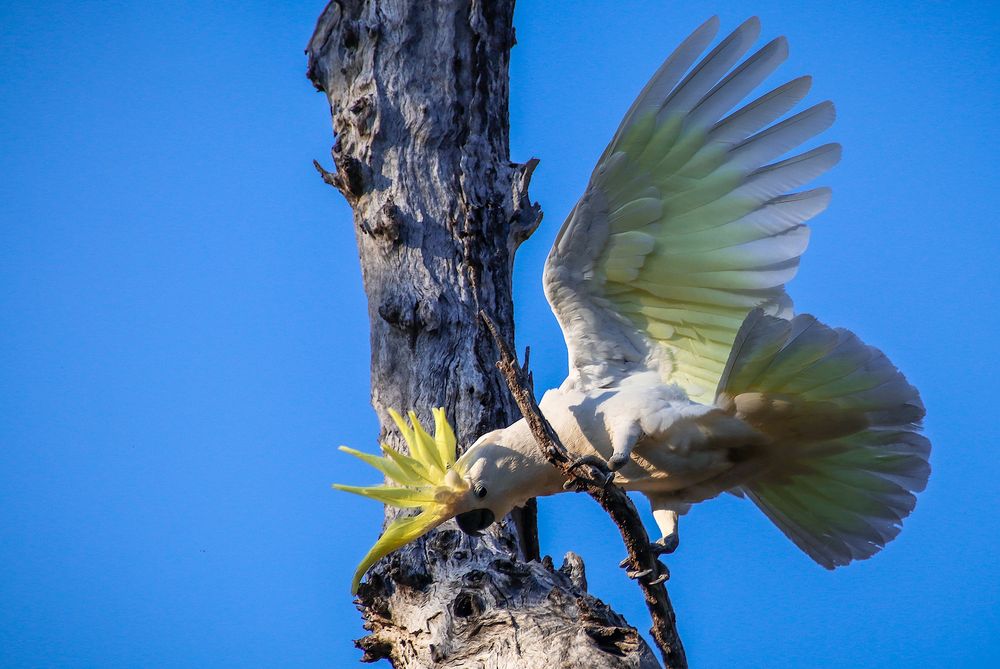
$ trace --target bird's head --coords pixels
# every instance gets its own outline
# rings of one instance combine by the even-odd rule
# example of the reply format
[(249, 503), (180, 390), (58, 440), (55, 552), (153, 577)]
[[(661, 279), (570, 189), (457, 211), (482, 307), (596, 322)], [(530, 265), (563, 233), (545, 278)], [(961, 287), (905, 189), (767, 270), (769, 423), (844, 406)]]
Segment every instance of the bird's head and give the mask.
[(391, 522), (355, 571), (351, 592), (356, 593), (364, 573), (382, 557), (423, 535), (453, 517), (464, 532), (475, 536), (531, 497), (549, 492), (539, 490), (537, 483), (541, 479), (558, 478), (558, 472), (537, 455), (534, 459), (512, 442), (513, 428), (493, 431), (482, 436), (456, 461), (456, 439), (442, 409), (434, 409), (435, 435), (430, 437), (413, 412), (408, 413), (409, 424), (395, 411), (389, 410), (409, 449), (408, 456), (382, 444), (383, 457), (379, 457), (342, 446), (341, 450), (357, 457), (376, 468), (395, 484), (363, 487), (334, 484), (335, 488), (367, 497), (391, 506), (420, 509), (419, 514), (398, 517)]
[(550, 493), (551, 481), (561, 484), (562, 479), (556, 470), (544, 460), (530, 435), (524, 444), (519, 423), (508, 428), (493, 431), (482, 436), (463, 455), (458, 464), (473, 494), (462, 500), (466, 508), (455, 514), (458, 527), (468, 534), (477, 535), (494, 522), (502, 518), (532, 497)]

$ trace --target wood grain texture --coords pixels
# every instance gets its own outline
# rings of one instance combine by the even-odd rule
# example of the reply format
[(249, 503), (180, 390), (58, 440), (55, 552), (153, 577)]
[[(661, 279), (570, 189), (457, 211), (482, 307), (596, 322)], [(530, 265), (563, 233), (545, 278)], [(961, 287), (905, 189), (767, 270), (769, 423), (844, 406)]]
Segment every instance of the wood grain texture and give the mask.
[[(323, 11), (307, 49), (309, 79), (328, 97), (336, 140), (332, 153), (335, 170), (316, 169), (351, 203), (371, 327), (372, 401), (383, 425), (380, 441), (404, 448), (387, 415), (387, 408), (414, 409), (428, 421), (431, 407), (445, 406), (463, 447), (488, 430), (508, 425), (517, 418), (517, 409), (494, 365), (498, 356), (493, 340), (477, 318), (481, 310), (491, 315), (505, 341), (513, 341), (511, 279), (514, 251), (541, 222), (541, 210), (528, 199), (527, 189), (534, 163), (510, 163), (508, 143), (508, 58), (514, 42), (512, 1), (444, 0), (334, 0)], [(506, 518), (482, 538), (467, 537), (451, 522), (385, 559), (370, 572), (357, 600), (369, 635), (358, 641), (367, 661), (388, 658), (395, 667), (538, 667), (653, 668), (658, 662), (635, 629), (587, 592), (582, 560), (570, 554), (560, 570), (538, 556), (531, 511), (516, 519)]]

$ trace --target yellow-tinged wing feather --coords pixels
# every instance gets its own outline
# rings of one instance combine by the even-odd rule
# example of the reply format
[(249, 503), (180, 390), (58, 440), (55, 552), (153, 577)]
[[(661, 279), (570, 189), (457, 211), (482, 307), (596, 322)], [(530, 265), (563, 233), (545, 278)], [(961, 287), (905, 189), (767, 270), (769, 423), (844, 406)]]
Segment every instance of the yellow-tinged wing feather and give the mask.
[(635, 101), (595, 169), (586, 191), (559, 233), (545, 268), (545, 292), (562, 326), (570, 354), (571, 377), (586, 388), (608, 386), (635, 372), (655, 368), (699, 402), (711, 403), (737, 331), (750, 310), (759, 307), (771, 314), (789, 318), (792, 308), (783, 286), (794, 276), (810, 235), (804, 223), (824, 209), (830, 199), (828, 189), (792, 192), (828, 170), (840, 159), (839, 145), (828, 144), (778, 162), (772, 162), (829, 127), (834, 118), (833, 105), (826, 101), (780, 121), (807, 93), (811, 79), (802, 76), (731, 111), (788, 57), (785, 38), (775, 39), (738, 64), (760, 33), (756, 18), (746, 21), (695, 65), (719, 26), (716, 18), (705, 23), (671, 55)]

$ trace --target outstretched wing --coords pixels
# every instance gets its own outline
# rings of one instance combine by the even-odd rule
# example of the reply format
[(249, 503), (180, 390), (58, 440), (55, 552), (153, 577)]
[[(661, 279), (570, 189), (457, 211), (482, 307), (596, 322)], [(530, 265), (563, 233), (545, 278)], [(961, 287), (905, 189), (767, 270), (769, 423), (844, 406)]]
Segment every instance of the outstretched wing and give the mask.
[(732, 111), (787, 58), (787, 41), (780, 36), (738, 64), (760, 34), (759, 20), (750, 18), (695, 64), (718, 31), (718, 18), (712, 18), (692, 33), (660, 67), (632, 105), (594, 171), (586, 191), (562, 227), (545, 265), (545, 293), (562, 327), (570, 355), (570, 379), (586, 388), (605, 387), (641, 370), (658, 370), (666, 380), (680, 384), (692, 399), (710, 404), (736, 334), (749, 310), (759, 307), (771, 315), (790, 317), (792, 307), (783, 287), (794, 275), (809, 238), (805, 222), (825, 209), (831, 196), (828, 189), (791, 192), (827, 171), (840, 159), (840, 145), (829, 144), (771, 163), (830, 126), (835, 115), (832, 103), (825, 101), (776, 123), (806, 95), (812, 79), (799, 77)]

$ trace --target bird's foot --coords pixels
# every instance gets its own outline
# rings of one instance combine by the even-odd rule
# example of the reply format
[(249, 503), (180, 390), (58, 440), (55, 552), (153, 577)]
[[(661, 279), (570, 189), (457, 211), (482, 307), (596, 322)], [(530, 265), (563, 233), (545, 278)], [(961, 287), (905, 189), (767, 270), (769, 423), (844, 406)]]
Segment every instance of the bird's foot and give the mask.
[(659, 570), (659, 575), (653, 579), (648, 582), (649, 585), (657, 585), (663, 583), (668, 580), (670, 576), (668, 567), (658, 560), (657, 563)]
[[(611, 481), (613, 477), (613, 471), (604, 460), (597, 456), (593, 455), (589, 455), (578, 458), (569, 465), (568, 470), (573, 471), (584, 466), (591, 466), (598, 474), (592, 478), (580, 477), (581, 479), (599, 487), (606, 487)], [(575, 482), (567, 481), (564, 485), (565, 490), (571, 488)]]
[(675, 532), (670, 535), (664, 537), (650, 544), (651, 550), (654, 555), (660, 555), (673, 553), (677, 548), (679, 544), (679, 535)]
[(606, 464), (607, 468), (612, 472), (616, 472), (626, 465), (629, 460), (631, 454), (623, 452), (621, 453), (614, 453), (608, 460)]
[(641, 579), (653, 573), (652, 569), (647, 568), (647, 569), (635, 571), (633, 570), (627, 571), (626, 574), (630, 579)]
[[(625, 573), (630, 579), (641, 580), (645, 580), (648, 585), (657, 585), (662, 583), (669, 579), (669, 571), (666, 565), (660, 561), (656, 560), (655, 568), (648, 568), (640, 570), (629, 570)], [(626, 567), (631, 564), (631, 558), (626, 558), (619, 566)]]
[[(676, 532), (657, 541), (650, 543), (650, 551), (654, 557), (672, 553), (675, 551), (679, 544), (679, 539)], [(632, 563), (631, 557), (627, 556), (619, 563), (619, 568), (629, 568)]]

